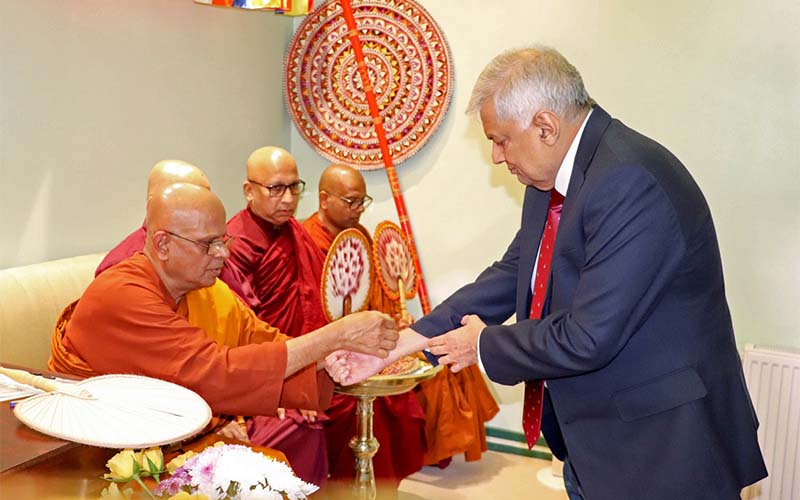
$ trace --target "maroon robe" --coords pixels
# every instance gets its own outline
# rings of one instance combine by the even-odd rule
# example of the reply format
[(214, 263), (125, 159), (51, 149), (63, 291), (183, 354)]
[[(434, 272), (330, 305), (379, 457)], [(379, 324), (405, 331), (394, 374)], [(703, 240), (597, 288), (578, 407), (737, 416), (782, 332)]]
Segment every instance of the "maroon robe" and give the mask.
[[(254, 292), (259, 301), (254, 310), (258, 317), (288, 335), (296, 337), (324, 326), (327, 322), (323, 312), (320, 291), (321, 276), (324, 256), (298, 222), (293, 219), (277, 228), (245, 208), (228, 220), (228, 233), (235, 238), (230, 247), (231, 255), (227, 262)], [(248, 423), (248, 432), (251, 442), (282, 451), (287, 457), (298, 476), (307, 481), (322, 486), (327, 480), (328, 463), (323, 422), (327, 418), (322, 412), (318, 413), (316, 422), (306, 422), (297, 410), (286, 409), (286, 419), (280, 420), (275, 417), (255, 416)]]

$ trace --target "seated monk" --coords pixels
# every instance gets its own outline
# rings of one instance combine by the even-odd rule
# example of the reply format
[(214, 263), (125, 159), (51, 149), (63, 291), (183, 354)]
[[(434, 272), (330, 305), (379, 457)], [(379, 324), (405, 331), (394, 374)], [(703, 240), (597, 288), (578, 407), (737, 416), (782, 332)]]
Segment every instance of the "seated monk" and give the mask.
[[(227, 261), (245, 280), (245, 284), (255, 292), (258, 302), (254, 310), (258, 317), (291, 337), (298, 338), (328, 323), (323, 312), (319, 287), (324, 257), (305, 230), (293, 217), (304, 183), (300, 180), (294, 159), (286, 150), (275, 147), (262, 147), (251, 154), (246, 163), (247, 178), (242, 185), (247, 207), (232, 217), (227, 224), (229, 234), (235, 238), (230, 248), (231, 258)], [(267, 416), (255, 416), (247, 422), (251, 442), (277, 449), (286, 454), (300, 478), (316, 484), (324, 484), (328, 475), (328, 463), (323, 422), (326, 418), (324, 414), (317, 414), (311, 407), (298, 410), (278, 410), (278, 418)]]
[[(473, 366), (454, 375), (447, 366), (432, 379), (419, 384), (414, 391), (419, 402), (424, 410), (426, 446), (424, 463), (445, 466), (453, 455), (464, 452), (466, 461), (480, 460), (481, 453), (487, 449), (484, 423), (494, 417), (499, 409), (478, 369)], [(303, 224), (322, 250), (327, 253), (335, 237), (344, 229), (356, 227), (371, 241), (369, 233), (359, 222), (365, 207), (372, 200), (366, 194), (365, 182), (359, 171), (348, 166), (333, 164), (324, 171), (319, 181), (319, 210), (307, 219)], [(375, 272), (370, 309), (387, 313), (399, 320), (399, 302), (390, 300), (385, 295)], [(381, 445), (376, 457), (375, 465), (377, 473), (384, 444), (395, 440), (397, 448), (408, 450), (409, 442), (403, 436), (391, 435), (383, 441), (378, 433), (382, 431), (377, 418), (378, 412), (376, 403), (375, 433)], [(329, 416), (339, 408), (340, 400), (346, 397), (337, 394), (328, 412)], [(329, 455), (333, 443), (329, 432)]]
[[(373, 432), (380, 446), (372, 461), (376, 480), (384, 490), (384, 497), (396, 489), (403, 478), (418, 471), (423, 465), (426, 448), (425, 433), (425, 413), (413, 391), (398, 395), (376, 398), (373, 403)], [(319, 210), (303, 223), (318, 247), (327, 255), (334, 238), (346, 228), (358, 228), (371, 243), (371, 238), (366, 229), (359, 224), (360, 216), (372, 200), (367, 194), (364, 178), (358, 170), (342, 165), (334, 164), (324, 170), (319, 182)], [(325, 425), (331, 476), (331, 480), (346, 481), (353, 477), (354, 457), (348, 441), (357, 433), (356, 397), (335, 393), (331, 406), (326, 412), (330, 420)], [(398, 301), (391, 301), (384, 293), (375, 274), (370, 301), (370, 309), (387, 313), (399, 320), (400, 310)]]
[[(161, 191), (166, 186), (176, 183), (187, 183), (196, 185), (211, 190), (210, 183), (205, 173), (196, 166), (180, 160), (162, 160), (154, 165), (148, 177), (147, 198), (148, 203), (153, 194)], [(97, 276), (105, 270), (143, 250), (146, 237), (146, 223), (144, 221), (142, 226), (134, 231), (108, 253), (96, 269), (95, 276)], [(219, 278), (231, 283), (230, 288), (250, 307), (254, 307), (257, 301), (252, 291), (247, 287), (243, 280), (228, 277), (237, 271), (226, 264), (224, 264)]]
[[(305, 408), (320, 411), (327, 407), (332, 396), (333, 383), (323, 368), (324, 357), (335, 350), (345, 347), (385, 357), (394, 346), (398, 334), (390, 317), (376, 313), (367, 313), (328, 324), (300, 338), (289, 338), (256, 317), (228, 287), (217, 279), (224, 261), (229, 255), (230, 237), (226, 234), (225, 211), (219, 199), (207, 189), (191, 184), (173, 184), (152, 198), (147, 209), (147, 236), (144, 251), (108, 269), (92, 282), (78, 302), (65, 309), (55, 327), (49, 364), (50, 370), (82, 376), (90, 376), (111, 373), (133, 373), (167, 380), (194, 390), (207, 401), (215, 413), (234, 415), (275, 415), (278, 408)], [(204, 320), (214, 332), (205, 331), (191, 323), (209, 315), (214, 318)]]

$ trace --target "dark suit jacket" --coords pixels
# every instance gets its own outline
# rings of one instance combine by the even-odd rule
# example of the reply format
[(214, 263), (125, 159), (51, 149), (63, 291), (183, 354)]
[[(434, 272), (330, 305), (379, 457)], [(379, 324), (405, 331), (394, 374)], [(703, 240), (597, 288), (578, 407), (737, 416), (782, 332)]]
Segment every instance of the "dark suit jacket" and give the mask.
[[(479, 349), (486, 372), (494, 382), (510, 385), (531, 379), (546, 379), (554, 413), (544, 414), (543, 431), (554, 452), (567, 450), (588, 500), (646, 499), (650, 500), (735, 499), (742, 487), (767, 476), (756, 435), (757, 421), (746, 389), (725, 295), (719, 250), (711, 215), (702, 193), (683, 165), (665, 148), (614, 120), (601, 108), (595, 107), (580, 141), (556, 239), (545, 316), (540, 320), (527, 320), (531, 298), (530, 283), (536, 253), (546, 217), (549, 194), (527, 187), (520, 228), (503, 257), (415, 324), (414, 329), (430, 338), (456, 327), (464, 314), (478, 314), (489, 326), (482, 332)], [(508, 327), (500, 324), (516, 312), (517, 323)]]

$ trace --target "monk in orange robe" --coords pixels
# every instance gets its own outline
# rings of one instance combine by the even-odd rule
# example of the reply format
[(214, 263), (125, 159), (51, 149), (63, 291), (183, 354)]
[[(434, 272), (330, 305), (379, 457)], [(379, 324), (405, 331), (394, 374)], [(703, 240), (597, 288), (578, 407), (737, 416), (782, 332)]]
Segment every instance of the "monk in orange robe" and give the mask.
[[(275, 147), (263, 147), (252, 153), (247, 161), (247, 180), (242, 184), (247, 206), (228, 221), (228, 233), (236, 238), (230, 248), (231, 256), (228, 262), (246, 280), (246, 284), (254, 291), (259, 302), (254, 310), (259, 318), (276, 327), (289, 336), (299, 338), (327, 323), (322, 308), (320, 285), (324, 256), (304, 229), (293, 217), (304, 183), (300, 180), (294, 159), (286, 150)], [(279, 450), (286, 454), (300, 478), (319, 485), (325, 484), (328, 474), (328, 462), (323, 424), (327, 417), (308, 408), (297, 410), (279, 410), (278, 417), (256, 416), (248, 420), (248, 433), (251, 441)]]
[[(426, 439), (426, 449), (423, 463), (446, 466), (451, 457), (463, 452), (467, 461), (478, 460), (487, 447), (484, 423), (494, 417), (499, 410), (478, 369), (474, 366), (454, 375), (447, 366), (434, 378), (417, 386), (414, 391), (425, 413)], [(365, 182), (360, 172), (348, 166), (334, 164), (327, 168), (320, 177), (319, 210), (306, 220), (303, 224), (322, 250), (327, 252), (337, 234), (347, 228), (357, 227), (371, 243), (370, 235), (359, 222), (365, 206), (357, 200), (371, 200), (366, 194)], [(370, 308), (390, 314), (397, 318), (400, 312), (399, 301), (390, 300), (383, 291), (376, 274), (372, 289)], [(337, 410), (339, 395), (335, 395), (329, 413)]]
[[(403, 478), (420, 470), (423, 464), (426, 449), (425, 432), (425, 413), (413, 391), (398, 395), (376, 398), (373, 402), (373, 431), (380, 447), (373, 458), (375, 478), (384, 496), (391, 496)], [(319, 211), (302, 223), (322, 252), (327, 255), (335, 236), (344, 229), (357, 227), (371, 243), (370, 234), (359, 223), (360, 216), (372, 200), (367, 194), (364, 178), (359, 171), (345, 165), (330, 165), (323, 173), (319, 182)], [(335, 394), (331, 406), (326, 412), (331, 421), (325, 423), (332, 480), (344, 481), (353, 478), (354, 458), (348, 442), (357, 432), (356, 399), (351, 395)], [(374, 282), (370, 299), (370, 308), (387, 313), (399, 320), (400, 304), (387, 298), (378, 284)]]
[[(147, 197), (148, 203), (153, 194), (174, 183), (189, 183), (211, 190), (210, 183), (206, 175), (199, 167), (180, 160), (162, 160), (155, 164), (151, 170), (148, 179)], [(144, 222), (141, 227), (135, 230), (108, 253), (96, 269), (95, 276), (97, 276), (105, 270), (143, 250), (146, 237), (146, 227)], [(221, 272), (221, 279), (232, 284), (231, 289), (251, 308), (257, 306), (257, 299), (244, 280), (237, 278), (235, 270), (225, 263)]]
[[(229, 256), (224, 209), (218, 198), (207, 189), (191, 184), (175, 184), (166, 188), (147, 205), (147, 239), (143, 253), (137, 254), (103, 273), (91, 283), (79, 301), (65, 309), (54, 330), (49, 366), (51, 370), (83, 376), (111, 373), (134, 373), (167, 380), (194, 390), (208, 402), (214, 412), (230, 414), (274, 414), (278, 407), (326, 408), (332, 396), (332, 382), (323, 369), (325, 356), (345, 344), (383, 356), (396, 345), (397, 333), (391, 319), (385, 316), (360, 316), (350, 323), (334, 322), (308, 334), (304, 339), (291, 339), (257, 318), (226, 286), (217, 280), (223, 261)], [(194, 315), (193, 321), (214, 323), (215, 337), (189, 322)], [(216, 321), (203, 320), (202, 315), (215, 314)]]

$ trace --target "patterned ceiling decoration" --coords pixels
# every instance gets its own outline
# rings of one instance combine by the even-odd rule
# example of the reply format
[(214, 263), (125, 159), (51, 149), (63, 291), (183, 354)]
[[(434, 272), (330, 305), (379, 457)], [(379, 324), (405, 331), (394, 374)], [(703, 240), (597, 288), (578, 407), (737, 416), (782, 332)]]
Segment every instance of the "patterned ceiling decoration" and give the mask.
[(305, 15), (313, 9), (313, 0), (194, 0), (195, 3), (220, 7), (228, 7), (255, 10), (266, 10), (281, 14), (293, 16)]
[[(453, 72), (450, 51), (442, 31), (425, 9), (413, 0), (353, 0), (352, 6), (366, 64), (378, 103), (392, 158), (398, 164), (417, 152), (431, 136), (444, 118), (452, 93)], [(288, 110), (299, 132), (314, 149), (330, 161), (344, 163), (362, 169), (377, 169), (383, 166), (380, 150), (372, 119), (340, 4), (337, 0), (329, 0), (310, 13), (300, 25), (288, 50), (286, 59), (285, 96)]]

